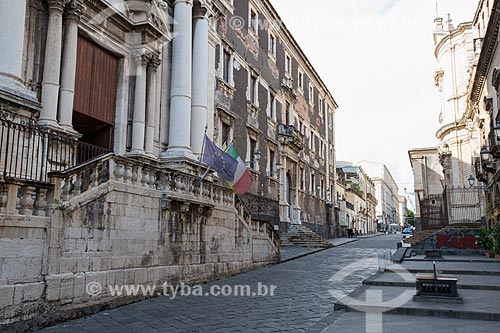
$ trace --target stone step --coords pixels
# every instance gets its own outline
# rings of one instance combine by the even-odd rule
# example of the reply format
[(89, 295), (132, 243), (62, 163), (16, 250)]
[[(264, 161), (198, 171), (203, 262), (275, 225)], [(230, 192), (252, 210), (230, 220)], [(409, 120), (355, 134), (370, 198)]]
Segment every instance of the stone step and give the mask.
[(308, 228), (304, 226), (300, 225), (293, 225), (289, 227), (288, 233), (282, 236), (282, 246), (288, 246), (292, 244), (299, 247), (306, 247), (329, 248), (334, 246), (329, 242)]

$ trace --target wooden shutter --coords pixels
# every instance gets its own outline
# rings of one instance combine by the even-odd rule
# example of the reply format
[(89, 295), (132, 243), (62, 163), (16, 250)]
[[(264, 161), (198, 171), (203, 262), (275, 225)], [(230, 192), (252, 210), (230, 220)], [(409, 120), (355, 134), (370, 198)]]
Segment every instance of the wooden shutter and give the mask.
[(75, 94), (74, 111), (78, 112), (113, 126), (115, 118), (118, 76), (118, 58), (91, 41), (79, 35), (78, 41), (77, 64), (76, 75)]

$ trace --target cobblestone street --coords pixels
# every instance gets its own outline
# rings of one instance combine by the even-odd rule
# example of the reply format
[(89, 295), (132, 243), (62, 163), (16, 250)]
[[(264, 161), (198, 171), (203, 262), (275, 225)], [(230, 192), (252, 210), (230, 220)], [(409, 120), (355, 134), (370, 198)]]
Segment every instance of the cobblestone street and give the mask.
[(340, 284), (327, 281), (338, 271), (356, 261), (368, 257), (374, 257), (396, 248), (396, 242), (402, 237), (399, 235), (383, 235), (361, 240), (267, 268), (228, 278), (203, 286), (207, 288), (217, 283), (219, 286), (249, 284), (255, 291), (259, 282), (265, 285), (276, 285), (275, 295), (271, 297), (195, 296), (184, 297), (179, 296), (174, 299), (160, 297), (97, 314), (93, 316), (72, 321), (45, 329), (43, 332), (169, 332), (235, 332), (239, 331), (250, 332), (268, 332), (283, 331), (304, 332), (314, 327), (316, 323), (333, 312), (333, 297), (329, 294), (330, 289), (342, 290), (347, 294), (360, 285), (363, 280), (375, 272), (376, 267), (368, 267), (351, 275)]

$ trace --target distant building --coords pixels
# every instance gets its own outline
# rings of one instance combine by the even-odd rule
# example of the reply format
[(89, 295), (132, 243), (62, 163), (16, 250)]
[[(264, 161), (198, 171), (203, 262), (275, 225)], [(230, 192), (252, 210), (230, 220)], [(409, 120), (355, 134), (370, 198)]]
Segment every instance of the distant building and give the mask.
[(407, 199), (405, 196), (401, 195), (399, 195), (398, 198), (398, 202), (399, 220), (399, 224), (403, 227), (406, 225), (407, 221), (408, 214), (407, 203)]
[(398, 193), (399, 189), (391, 173), (385, 164), (368, 161), (362, 161), (357, 163), (357, 165), (361, 166), (373, 182), (375, 187), (375, 193), (377, 202), (376, 211), (377, 227), (379, 231), (384, 230), (391, 224), (399, 224), (400, 219), (399, 216), (399, 210)]
[[(376, 209), (377, 201), (375, 197), (375, 184), (365, 172), (362, 167), (346, 162), (339, 162), (342, 167), (337, 168), (337, 173), (341, 179), (338, 188), (345, 187), (346, 208), (348, 206), (346, 218), (348, 221), (348, 227), (354, 229), (363, 234), (376, 232)], [(337, 199), (341, 196), (341, 192), (337, 192)]]
[(424, 217), (424, 223), (428, 223), (429, 219), (437, 220), (436, 224), (444, 218), (443, 186), (444, 178), (438, 149), (435, 147), (433, 148), (417, 148), (409, 151), (409, 156), (413, 172), (414, 178), (415, 208), (415, 223), (417, 228), (421, 229), (421, 222), (422, 214)]

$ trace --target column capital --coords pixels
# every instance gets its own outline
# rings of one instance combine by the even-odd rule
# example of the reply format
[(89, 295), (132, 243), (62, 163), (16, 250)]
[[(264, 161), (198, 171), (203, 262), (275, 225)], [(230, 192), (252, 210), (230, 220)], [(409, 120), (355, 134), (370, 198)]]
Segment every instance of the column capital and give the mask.
[(208, 21), (208, 18), (214, 16), (215, 13), (213, 11), (210, 7), (210, 6), (207, 0), (197, 0), (194, 2), (193, 17), (194, 18), (207, 19)]
[(47, 0), (45, 1), (49, 4), (48, 5), (49, 10), (54, 10), (59, 11), (62, 13), (66, 4), (67, 0)]
[(135, 62), (137, 66), (139, 66), (146, 67), (149, 61), (149, 56), (144, 49), (141, 49), (133, 51), (132, 55)]
[(155, 72), (161, 63), (161, 60), (159, 56), (157, 54), (151, 53), (147, 55), (146, 56), (148, 60), (148, 69), (154, 70)]
[(71, 19), (73, 20), (80, 21), (81, 16), (86, 8), (83, 3), (82, 0), (66, 0), (66, 5), (65, 14), (67, 19)]

